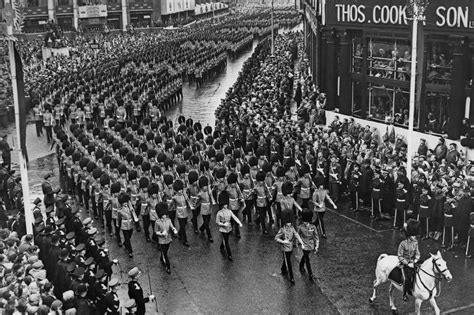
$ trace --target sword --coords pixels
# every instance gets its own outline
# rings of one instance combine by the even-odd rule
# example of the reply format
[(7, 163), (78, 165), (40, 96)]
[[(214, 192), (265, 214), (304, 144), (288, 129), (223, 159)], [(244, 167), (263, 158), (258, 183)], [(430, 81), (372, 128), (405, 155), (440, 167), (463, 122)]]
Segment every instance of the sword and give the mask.
[[(149, 286), (150, 295), (153, 295), (152, 291), (151, 280), (149, 266), (147, 263), (147, 271)], [(154, 298), (156, 312), (158, 315), (158, 308), (157, 299), (155, 295), (155, 300)]]

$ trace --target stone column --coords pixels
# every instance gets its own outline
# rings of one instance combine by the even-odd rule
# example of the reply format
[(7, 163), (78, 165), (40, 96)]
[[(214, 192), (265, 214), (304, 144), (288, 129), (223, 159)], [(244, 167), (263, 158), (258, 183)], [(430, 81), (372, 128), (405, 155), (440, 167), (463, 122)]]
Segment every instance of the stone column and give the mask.
[(73, 0), (73, 25), (76, 31), (78, 30), (79, 26), (79, 13), (78, 4), (78, 0)]
[(463, 60), (464, 57), (462, 51), (463, 42), (461, 38), (453, 40), (454, 44), (453, 63), (453, 72), (451, 86), (451, 92), (450, 103), (448, 109), (448, 138), (455, 140), (459, 139), (461, 132), (462, 120), (464, 117), (466, 96), (465, 93), (465, 83), (466, 71)]
[(340, 42), (341, 50), (339, 66), (340, 82), (339, 107), (341, 113), (346, 115), (350, 115), (352, 110), (351, 89), (350, 64), (351, 66), (351, 54), (350, 41), (347, 34), (348, 33), (344, 33)]
[(362, 91), (361, 98), (361, 102), (360, 106), (361, 110), (360, 116), (364, 119), (367, 117), (368, 103), (369, 102), (368, 97), (368, 89), (367, 76), (368, 60), (367, 62), (368, 54), (368, 45), (367, 40), (364, 36), (362, 42), (362, 60), (361, 69), (362, 79), (360, 82), (360, 87)]
[(48, 20), (51, 21), (51, 20), (55, 22), (55, 23), (57, 22), (56, 18), (55, 9), (56, 11), (55, 4), (55, 0), (48, 0), (47, 4), (48, 14)]
[(122, 14), (122, 30), (125, 31), (127, 30), (127, 26), (129, 25), (128, 16), (128, 9), (127, 0), (121, 0)]
[(337, 57), (336, 36), (335, 31), (330, 31), (332, 32), (328, 35), (327, 42), (326, 74), (327, 84), (326, 88), (327, 96), (326, 109), (331, 110), (335, 108), (337, 104), (337, 75), (336, 71), (337, 67)]

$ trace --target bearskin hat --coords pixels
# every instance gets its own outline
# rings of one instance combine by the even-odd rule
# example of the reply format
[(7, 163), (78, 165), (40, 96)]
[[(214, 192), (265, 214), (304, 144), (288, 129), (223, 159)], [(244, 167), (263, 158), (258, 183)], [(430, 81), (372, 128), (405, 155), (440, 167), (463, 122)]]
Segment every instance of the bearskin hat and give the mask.
[(145, 131), (144, 128), (140, 127), (137, 131), (137, 134), (141, 136), (144, 135)]
[[(110, 168), (112, 169), (116, 169), (118, 168), (120, 164), (118, 160), (116, 159), (111, 159), (109, 163), (110, 164)], [(109, 157), (111, 156), (107, 156), (103, 158)], [(105, 162), (104, 163), (105, 165)]]
[(176, 167), (176, 172), (180, 175), (186, 173), (186, 166), (183, 164), (181, 164)]
[(200, 141), (204, 139), (204, 136), (202, 132), (201, 131), (197, 131), (195, 136), (196, 140)]
[(87, 146), (87, 150), (89, 154), (90, 154), (95, 151), (95, 146), (94, 144), (90, 144)]
[(72, 145), (70, 143), (69, 141), (64, 141), (61, 146), (62, 149), (64, 150)]
[(215, 170), (215, 176), (217, 179), (221, 179), (225, 177), (226, 175), (226, 169), (224, 167), (220, 167)]
[(106, 139), (107, 135), (107, 134), (105, 130), (101, 130), (99, 133), (99, 139), (104, 140), (102, 139)]
[(197, 142), (193, 144), (191, 148), (192, 148), (193, 153), (196, 153), (201, 151), (201, 145)]
[(193, 170), (188, 173), (188, 181), (191, 185), (192, 184), (197, 181), (199, 176), (197, 172)]
[(147, 150), (147, 157), (150, 159), (154, 158), (157, 154), (157, 151), (154, 149), (151, 149)]
[(190, 145), (190, 141), (189, 138), (183, 138), (181, 141), (181, 145), (185, 148), (186, 148)]
[(89, 161), (87, 165), (87, 170), (90, 174), (97, 166), (94, 162), (90, 161)]
[(146, 135), (146, 139), (147, 141), (151, 141), (155, 138), (155, 134), (153, 132), (149, 131)]
[(182, 190), (184, 188), (184, 184), (182, 180), (178, 179), (174, 181), (173, 185), (173, 189), (176, 191)]
[(119, 174), (123, 174), (127, 173), (127, 166), (124, 164), (120, 164), (117, 169), (118, 169)]
[[(124, 129), (120, 130), (120, 135), (122, 139), (126, 138), (126, 137), (129, 133), (127, 129)], [(133, 134), (132, 137), (133, 139)]]
[(102, 163), (105, 165), (110, 164), (111, 160), (112, 160), (111, 156), (107, 155), (106, 155), (102, 157)]
[(245, 174), (249, 174), (250, 172), (250, 168), (248, 164), (244, 164), (241, 168), (241, 173), (244, 177)]
[(131, 127), (133, 131), (137, 131), (139, 128), (139, 124), (137, 123), (133, 123)]
[(114, 194), (112, 193), (117, 193), (121, 191), (121, 184), (118, 182), (114, 182), (116, 183), (112, 183), (110, 189), (111, 193)]
[(156, 212), (159, 218), (163, 217), (163, 216), (168, 214), (168, 204), (165, 202), (160, 202), (156, 204), (155, 209)]
[(199, 164), (199, 157), (195, 155), (191, 156), (189, 160), (190, 160), (190, 164), (192, 165), (196, 165)]
[(220, 150), (222, 146), (221, 141), (218, 139), (216, 139), (213, 144), (213, 146), (215, 149), (216, 150)]
[(161, 176), (162, 172), (160, 167), (158, 165), (154, 165), (151, 169), (151, 172), (153, 176)]
[(136, 155), (134, 158), (133, 162), (136, 167), (140, 166), (141, 164), (142, 166), (143, 160), (143, 156), (139, 155)]
[(164, 174), (163, 176), (163, 180), (166, 185), (170, 185), (173, 183), (173, 179), (174, 180), (172, 175), (168, 174)]
[(96, 179), (100, 178), (103, 173), (103, 172), (100, 168), (96, 167), (92, 172), (92, 176), (95, 180)]
[(129, 149), (126, 147), (120, 147), (119, 149), (119, 153), (121, 157), (125, 157), (129, 152)]
[(82, 157), (82, 155), (79, 151), (75, 151), (72, 155), (72, 160), (75, 162), (80, 161)]
[[(147, 186), (140, 187), (143, 188), (148, 187), (148, 192), (150, 195), (157, 194), (159, 191), (159, 187), (157, 183), (151, 183)], [(147, 179), (143, 181), (143, 184), (148, 183), (148, 179), (146, 178), (142, 178), (140, 181), (140, 186), (142, 183), (142, 179)]]
[(144, 171), (145, 172), (150, 170), (151, 168), (151, 164), (148, 162), (146, 161), (142, 163), (141, 167), (142, 171)]
[(148, 151), (148, 147), (147, 143), (143, 142), (139, 144), (139, 147), (142, 153), (146, 153)]
[(162, 142), (162, 137), (158, 135), (154, 138), (155, 145), (156, 144), (161, 144)]
[(174, 149), (174, 154), (181, 154), (183, 151), (183, 146), (181, 144), (177, 144)]
[(214, 141), (214, 138), (211, 136), (207, 136), (205, 140), (205, 143), (210, 146), (213, 145)]
[(227, 177), (227, 182), (230, 186), (230, 184), (234, 184), (237, 183), (238, 175), (234, 173), (230, 173)]
[(199, 179), (199, 187), (201, 188), (209, 185), (209, 179), (205, 176), (201, 176)]
[(253, 147), (251, 143), (247, 143), (245, 149), (245, 151), (247, 154), (253, 151)]
[(178, 128), (178, 132), (180, 133), (184, 133), (186, 131), (187, 127), (184, 125), (180, 125)]
[(66, 157), (67, 156), (71, 156), (74, 152), (74, 148), (72, 147), (67, 147), (65, 150)]
[(293, 193), (293, 184), (291, 182), (287, 181), (282, 184), (282, 194), (285, 196)]
[(131, 180), (137, 179), (138, 175), (137, 171), (134, 168), (132, 171), (131, 169), (128, 173), (128, 179)]
[(311, 170), (310, 169), (309, 165), (305, 163), (306, 164), (303, 164), (301, 168), (300, 173), (302, 175), (310, 173)]
[(127, 193), (123, 192), (118, 196), (118, 200), (120, 204), (122, 204), (126, 203), (130, 201), (130, 197)]
[(236, 159), (240, 159), (241, 157), (241, 151), (239, 150), (234, 150), (233, 154), (233, 158)]
[(259, 171), (256, 175), (256, 181), (264, 181), (266, 176), (265, 172), (261, 171)]
[(150, 185), (149, 180), (147, 177), (141, 177), (139, 181), (139, 188), (143, 189), (144, 188), (148, 187)]
[(262, 165), (262, 171), (266, 173), (270, 172), (272, 171), (272, 167), (270, 163), (266, 162)]
[(203, 130), (205, 135), (210, 135), (212, 132), (212, 127), (208, 126), (205, 126)]
[(183, 115), (180, 115), (178, 118), (178, 123), (181, 124), (185, 123), (186, 119)]
[(231, 147), (227, 145), (228, 146), (225, 146), (224, 150), (224, 154), (228, 155), (232, 154), (232, 149)]
[(230, 159), (227, 164), (228, 167), (231, 168), (235, 168), (236, 166), (236, 161), (234, 159)]
[(228, 205), (229, 201), (229, 195), (227, 191), (225, 190), (219, 194), (218, 201), (219, 206), (221, 206)]
[(135, 157), (134, 153), (130, 152), (128, 153), (127, 153), (126, 157), (126, 161), (129, 162), (133, 162)]
[(234, 139), (233, 145), (235, 149), (241, 148), (242, 144), (241, 140), (240, 139), (236, 139), (235, 141)]
[(310, 210), (305, 209), (302, 213), (302, 221), (305, 222), (312, 222), (313, 212)]
[(141, 142), (137, 139), (133, 139), (131, 142), (132, 147), (136, 148), (139, 147), (140, 143)]
[(173, 144), (169, 139), (165, 144), (165, 149), (168, 150), (172, 148), (173, 148)]
[(282, 225), (293, 222), (293, 215), (291, 211), (282, 211), (281, 215), (281, 219)]
[(258, 162), (258, 160), (256, 156), (251, 156), (249, 160), (249, 165), (252, 167), (257, 166)]
[(183, 153), (183, 159), (186, 161), (190, 159), (192, 155), (192, 152), (188, 150), (185, 150)]
[(215, 152), (214, 148), (210, 147), (206, 152), (206, 154), (208, 157), (209, 158), (214, 158), (216, 155), (216, 150)]
[(167, 157), (165, 153), (161, 152), (157, 155), (157, 161), (160, 163), (162, 163), (166, 161)]
[(200, 122), (199, 121), (195, 123), (194, 124), (193, 128), (196, 132), (202, 130), (202, 126)]
[(285, 175), (285, 170), (282, 166), (278, 166), (277, 170), (276, 171), (276, 176), (279, 177), (284, 177)]
[(110, 178), (108, 174), (104, 173), (103, 173), (100, 178), (100, 184), (103, 186), (109, 185), (110, 183)]
[(216, 158), (216, 162), (221, 162), (223, 161), (225, 157), (223, 153), (219, 151), (218, 153), (217, 151), (215, 158)]
[[(186, 130), (187, 135), (192, 136), (194, 133), (194, 129), (191, 127), (187, 127)], [(184, 140), (188, 139), (186, 138), (184, 139), (182, 140)]]

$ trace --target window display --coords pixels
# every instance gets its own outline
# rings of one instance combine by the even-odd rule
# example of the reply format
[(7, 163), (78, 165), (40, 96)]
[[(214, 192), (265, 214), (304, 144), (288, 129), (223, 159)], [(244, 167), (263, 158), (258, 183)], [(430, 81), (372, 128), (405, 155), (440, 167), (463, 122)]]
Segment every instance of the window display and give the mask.
[(426, 79), (427, 83), (431, 83), (435, 84), (446, 85), (450, 84), (452, 79), (452, 65), (453, 61), (452, 57), (453, 49), (447, 42), (442, 42), (430, 41), (426, 44), (428, 46)]
[(441, 94), (435, 93), (428, 93), (426, 97), (427, 114), (425, 127), (425, 131), (434, 133), (439, 134), (447, 134), (448, 114), (448, 110), (450, 99), (448, 95)]
[(410, 78), (411, 56), (411, 47), (408, 41), (393, 39), (389, 39), (369, 38), (368, 61), (368, 75), (376, 77), (404, 81), (408, 81)]

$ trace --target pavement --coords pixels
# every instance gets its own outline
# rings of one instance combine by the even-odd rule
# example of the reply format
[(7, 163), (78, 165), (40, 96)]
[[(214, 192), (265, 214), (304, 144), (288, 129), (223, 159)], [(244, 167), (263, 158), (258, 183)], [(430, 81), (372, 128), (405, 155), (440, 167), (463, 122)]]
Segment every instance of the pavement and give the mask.
[[(234, 262), (229, 262), (219, 251), (220, 238), (212, 217), (211, 226), (215, 242), (211, 245), (204, 236), (193, 234), (190, 222), (187, 228), (190, 247), (184, 247), (178, 240), (172, 243), (169, 253), (171, 264), (171, 275), (167, 274), (159, 261), (159, 254), (155, 244), (145, 242), (144, 232), (134, 232), (132, 240), (135, 255), (131, 259), (121, 247), (98, 226), (107, 243), (111, 259), (118, 258), (121, 263), (114, 267), (114, 276), (121, 280), (119, 295), (122, 305), (128, 298), (127, 294), (128, 270), (137, 265), (143, 272), (140, 282), (146, 295), (151, 292), (157, 297), (158, 312), (154, 303), (147, 303), (147, 314), (370, 314), (386, 314), (390, 312), (388, 297), (388, 283), (379, 287), (377, 300), (372, 305), (368, 301), (371, 294), (376, 260), (381, 253), (396, 254), (397, 246), (404, 236), (398, 231), (392, 230), (390, 222), (370, 220), (368, 211), (354, 214), (344, 203), (339, 205), (339, 211), (327, 211), (325, 218), (328, 240), (321, 239), (320, 254), (311, 256), (312, 266), (317, 279), (314, 284), (309, 282), (306, 275), (299, 273), (297, 260), (302, 256), (297, 250), (293, 256), (293, 267), (296, 282), (294, 286), (280, 272), (282, 256), (279, 246), (273, 239), (279, 227), (271, 226), (269, 235), (263, 235), (257, 227), (244, 224), (240, 241), (232, 235), (230, 241)], [(192, 115), (194, 120), (213, 125), (214, 111), (220, 100), (235, 80), (242, 64), (251, 53), (251, 49), (235, 60), (229, 61), (227, 71), (207, 82), (199, 89), (187, 83), (184, 88), (184, 102), (169, 112), (172, 117), (181, 114)], [(464, 259), (462, 248), (448, 251), (441, 250), (454, 279), (449, 283), (443, 282), (441, 294), (437, 299), (439, 307), (445, 314), (474, 314), (474, 259)], [(30, 158), (28, 174), (32, 201), (37, 196), (42, 197), (40, 187), (43, 176), (49, 173), (54, 174), (50, 182), (60, 185), (59, 171), (56, 159), (44, 137), (37, 138), (33, 125), (28, 125), (27, 146)], [(401, 315), (415, 312), (413, 298), (407, 303), (401, 302), (401, 293), (395, 292), (395, 301)], [(420, 250), (425, 257), (441, 248), (439, 243), (429, 240), (420, 242)], [(432, 314), (427, 302), (422, 305), (422, 314)], [(0, 131), (12, 135), (14, 128), (10, 127)], [(91, 216), (82, 208), (81, 216)], [(13, 152), (13, 163), (16, 158)]]

